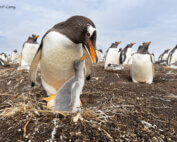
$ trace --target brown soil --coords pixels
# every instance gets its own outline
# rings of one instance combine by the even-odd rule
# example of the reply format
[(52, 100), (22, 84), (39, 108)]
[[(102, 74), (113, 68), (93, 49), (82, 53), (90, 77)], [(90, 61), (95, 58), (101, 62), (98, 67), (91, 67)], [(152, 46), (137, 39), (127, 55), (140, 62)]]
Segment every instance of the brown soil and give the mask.
[(138, 84), (132, 83), (129, 75), (129, 71), (128, 67), (121, 71), (104, 71), (102, 64), (94, 65), (92, 77), (90, 81), (86, 81), (82, 96), (81, 97), (83, 106), (81, 115), (83, 119), (73, 123), (73, 117), (77, 114), (71, 114), (55, 113), (46, 109), (46, 103), (42, 99), (47, 96), (40, 83), (40, 79), (38, 79), (39, 84), (33, 88), (30, 87), (30, 83), (28, 77), (28, 72), (18, 72), (16, 66), (12, 67), (0, 68), (0, 142), (25, 141), (32, 140), (30, 141), (40, 142), (53, 140), (54, 141), (151, 141), (155, 142), (162, 141), (177, 141), (177, 70), (170, 69), (156, 65), (155, 71), (156, 69), (156, 76), (153, 84)]

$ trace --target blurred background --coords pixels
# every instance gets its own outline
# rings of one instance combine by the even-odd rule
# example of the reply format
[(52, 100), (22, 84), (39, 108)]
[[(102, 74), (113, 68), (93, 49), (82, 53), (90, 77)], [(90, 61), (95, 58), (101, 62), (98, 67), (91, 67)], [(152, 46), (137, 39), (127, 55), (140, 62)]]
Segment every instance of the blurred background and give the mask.
[(22, 45), (32, 33), (40, 35), (39, 42), (46, 31), (54, 25), (60, 22), (65, 20), (71, 16), (76, 15), (81, 15), (86, 16), (93, 20), (96, 26), (98, 34), (97, 41), (97, 48), (105, 50), (110, 46), (112, 42), (118, 41), (122, 41), (119, 47), (125, 47), (128, 43), (133, 42), (137, 43), (133, 49), (135, 52), (137, 48), (142, 42), (151, 41), (152, 43), (150, 46), (149, 51), (155, 53), (156, 59), (166, 48), (173, 48), (177, 43), (177, 0), (171, 0), (170, 1), (164, 0), (49, 0), (29, 0), (31, 1), (23, 0), (0, 0), (0, 52), (5, 52), (9, 54), (16, 48), (21, 53)]

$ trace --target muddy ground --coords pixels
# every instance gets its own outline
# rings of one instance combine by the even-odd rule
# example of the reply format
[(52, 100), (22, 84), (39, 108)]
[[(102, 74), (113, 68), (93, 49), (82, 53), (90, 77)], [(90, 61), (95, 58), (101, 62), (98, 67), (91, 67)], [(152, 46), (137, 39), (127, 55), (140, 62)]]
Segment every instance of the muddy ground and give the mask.
[(30, 83), (28, 79), (28, 72), (17, 71), (17, 66), (0, 68), (0, 142), (11, 142), (16, 141), (20, 142), (25, 141), (39, 142), (48, 141), (99, 141), (147, 141), (151, 142), (170, 141), (177, 141), (177, 70), (165, 68), (157, 65), (155, 68), (156, 72), (156, 76), (153, 84), (138, 84), (132, 83), (129, 74), (129, 69), (118, 71), (105, 71), (100, 63), (93, 67), (93, 74), (90, 81), (86, 81), (82, 96), (81, 97), (83, 106), (81, 116), (84, 119), (80, 119), (76, 122), (72, 122), (76, 114), (71, 114), (55, 113), (46, 109), (46, 102), (42, 99), (47, 96), (40, 83), (40, 79), (38, 79), (38, 84), (33, 88), (30, 87)]

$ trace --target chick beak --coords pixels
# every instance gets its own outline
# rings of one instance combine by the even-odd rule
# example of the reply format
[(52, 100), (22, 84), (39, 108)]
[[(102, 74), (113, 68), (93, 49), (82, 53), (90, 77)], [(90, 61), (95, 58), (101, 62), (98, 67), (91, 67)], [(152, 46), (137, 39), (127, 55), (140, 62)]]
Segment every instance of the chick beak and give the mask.
[(38, 35), (36, 36), (34, 37), (37, 38), (40, 36)]
[(81, 57), (81, 61), (83, 61), (84, 60), (86, 56), (84, 55)]
[(135, 45), (137, 43), (132, 43), (132, 45)]

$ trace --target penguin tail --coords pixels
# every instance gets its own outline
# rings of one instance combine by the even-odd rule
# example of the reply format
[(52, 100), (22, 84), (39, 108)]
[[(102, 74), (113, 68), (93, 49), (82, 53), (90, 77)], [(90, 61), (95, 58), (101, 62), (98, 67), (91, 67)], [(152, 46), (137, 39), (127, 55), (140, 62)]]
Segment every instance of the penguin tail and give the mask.
[(36, 78), (37, 71), (38, 69), (38, 65), (41, 58), (42, 52), (41, 48), (39, 46), (39, 48), (36, 54), (33, 59), (32, 63), (30, 67), (30, 75), (31, 85), (32, 87), (35, 86)]

